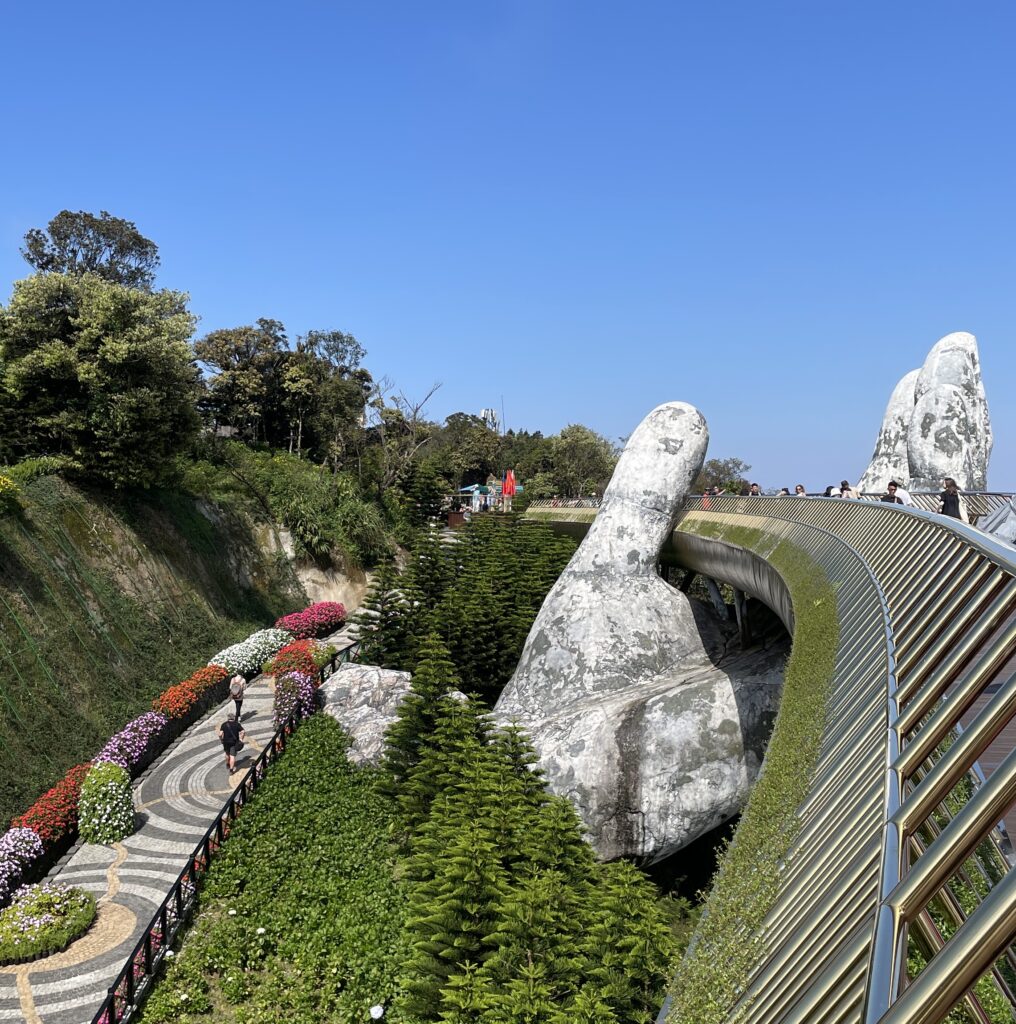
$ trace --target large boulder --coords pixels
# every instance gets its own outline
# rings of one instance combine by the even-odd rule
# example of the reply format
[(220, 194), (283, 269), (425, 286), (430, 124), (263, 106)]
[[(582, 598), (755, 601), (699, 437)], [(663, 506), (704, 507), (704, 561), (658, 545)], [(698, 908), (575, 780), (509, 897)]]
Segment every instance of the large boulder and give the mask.
[(782, 655), (744, 660), (726, 654), (729, 639), (719, 624), (656, 574), (659, 552), (705, 456), (708, 434), (702, 414), (685, 403), (667, 403), (653, 410), (630, 437), (587, 536), (548, 595), (529, 634), (517, 669), (495, 706), (498, 719), (518, 722), (531, 735), (551, 789), (572, 799), (599, 854), (607, 859), (623, 855), (651, 862), (666, 856), (738, 812), (756, 775), (780, 688)]
[(319, 690), (324, 712), (335, 718), (352, 739), (347, 756), (354, 764), (377, 763), (381, 755), (385, 731), (396, 718), (399, 706), (410, 689), (411, 673), (360, 664), (345, 663), (339, 666)]
[(986, 490), (987, 469), (992, 447), (992, 432), (980, 370), (976, 339), (969, 333), (957, 332), (941, 338), (931, 350), (922, 368), (908, 373), (898, 384), (889, 402), (872, 459), (858, 486), (863, 491), (882, 491), (892, 478), (911, 490), (940, 490), (943, 477), (953, 477), (963, 490)]

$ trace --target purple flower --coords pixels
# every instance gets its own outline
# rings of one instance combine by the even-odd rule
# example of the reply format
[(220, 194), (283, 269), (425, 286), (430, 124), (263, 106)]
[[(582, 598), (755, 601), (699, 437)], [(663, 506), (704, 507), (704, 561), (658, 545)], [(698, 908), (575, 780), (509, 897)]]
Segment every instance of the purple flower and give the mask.
[(167, 716), (155, 711), (144, 714), (130, 722), (118, 733), (113, 736), (93, 761), (98, 762), (103, 761), (115, 764), (132, 774), (142, 761), (153, 738), (159, 734), (168, 722)]
[(281, 726), (290, 716), (305, 717), (312, 713), (315, 701), (314, 678), (308, 674), (294, 671), (282, 674), (277, 678), (274, 703), (273, 718), (276, 727)]
[(26, 871), (43, 853), (43, 844), (37, 833), (28, 828), (12, 828), (0, 837), (0, 907), (6, 904), (13, 893), (17, 890)]

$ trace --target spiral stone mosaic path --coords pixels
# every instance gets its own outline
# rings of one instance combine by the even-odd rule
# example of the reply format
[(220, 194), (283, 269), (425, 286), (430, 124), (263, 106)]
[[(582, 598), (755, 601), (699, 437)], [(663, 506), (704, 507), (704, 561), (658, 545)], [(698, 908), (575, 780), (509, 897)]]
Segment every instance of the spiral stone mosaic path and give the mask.
[(136, 833), (111, 847), (81, 843), (48, 877), (95, 893), (99, 903), (99, 917), (88, 933), (61, 953), (29, 964), (0, 968), (0, 1022), (24, 1021), (28, 1024), (85, 1024), (92, 1021), (107, 991), (186, 863), (186, 859), (272, 734), (272, 692), (262, 677), (248, 687), (241, 717), (247, 740), (231, 777), (215, 730), (233, 708), (231, 699), (190, 728), (133, 784), (139, 825)]

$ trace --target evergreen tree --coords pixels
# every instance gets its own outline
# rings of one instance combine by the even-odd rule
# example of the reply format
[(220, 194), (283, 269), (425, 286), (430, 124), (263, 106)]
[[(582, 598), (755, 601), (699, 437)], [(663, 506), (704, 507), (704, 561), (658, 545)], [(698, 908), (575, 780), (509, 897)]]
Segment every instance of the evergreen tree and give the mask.
[(582, 936), (589, 913), (580, 894), (561, 872), (546, 871), (524, 877), (504, 898), (498, 910), (498, 923), (489, 940), (497, 949), (484, 966), (482, 973), (489, 979), (494, 992), (493, 1003), (507, 1019), (517, 1021), (547, 1022), (557, 1006), (571, 999), (581, 979), (584, 967)]
[(499, 905), (506, 889), (500, 870), (496, 852), (477, 827), (468, 823), (447, 845), (440, 875), (426, 881), (411, 883), (407, 915), (407, 930), (411, 947), (400, 981), (400, 1009), (410, 1017), (426, 1021), (437, 1019), (443, 1007), (442, 993), (450, 987), (453, 978), (465, 972), (468, 964), (482, 964), (493, 952), (490, 938)]
[(551, 1019), (549, 1024), (621, 1024), (608, 1004), (600, 998), (595, 986), (589, 985), (579, 989), (573, 1002), (565, 1008), (559, 1008)]
[(583, 950), (590, 966), (589, 983), (598, 990), (602, 999), (609, 1004), (620, 1021), (636, 1024), (651, 1024), (663, 999), (675, 952), (675, 940), (658, 905), (655, 888), (631, 863), (619, 861), (598, 867), (600, 878), (592, 904), (597, 919), (588, 931)]
[(400, 643), (406, 611), (406, 602), (397, 587), (397, 573), (393, 562), (388, 558), (378, 566), (373, 583), (353, 621), (358, 626), (360, 647), (356, 660), (362, 663), (392, 668), (401, 651)]
[(420, 650), (420, 659), (413, 674), (410, 691), (400, 705), (397, 720), (387, 729), (382, 765), (390, 781), (389, 791), (394, 795), (405, 783), (412, 769), (420, 759), (421, 747), (431, 739), (440, 711), (440, 700), (459, 688), (460, 682), (445, 647), (437, 636), (431, 635), (424, 642)]
[(486, 1019), (484, 1015), (490, 1008), (490, 992), (485, 979), (480, 975), (477, 965), (467, 962), (462, 967), (462, 971), (451, 978), (441, 994), (442, 1007), (439, 1020), (445, 1024), (473, 1024)]

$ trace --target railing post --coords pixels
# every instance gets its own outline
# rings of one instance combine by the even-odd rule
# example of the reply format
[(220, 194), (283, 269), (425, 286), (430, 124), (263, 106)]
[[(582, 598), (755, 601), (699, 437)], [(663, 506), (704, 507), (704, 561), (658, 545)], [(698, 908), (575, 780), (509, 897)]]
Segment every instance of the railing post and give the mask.
[(116, 1002), (115, 987), (111, 987), (108, 991), (107, 999), (109, 1016), (108, 1017), (109, 1024), (118, 1024), (118, 1018), (116, 1008)]

